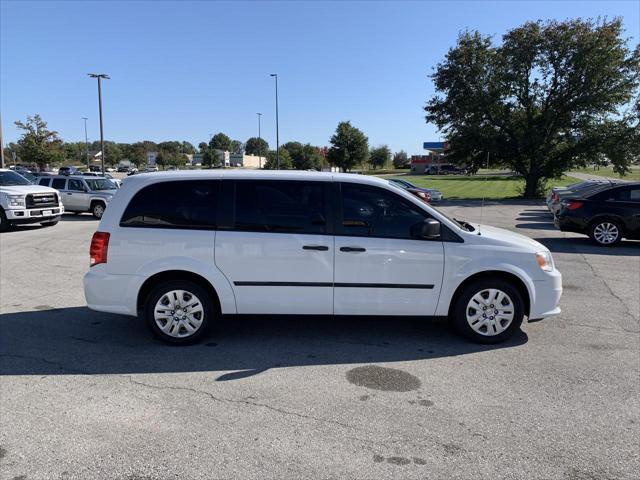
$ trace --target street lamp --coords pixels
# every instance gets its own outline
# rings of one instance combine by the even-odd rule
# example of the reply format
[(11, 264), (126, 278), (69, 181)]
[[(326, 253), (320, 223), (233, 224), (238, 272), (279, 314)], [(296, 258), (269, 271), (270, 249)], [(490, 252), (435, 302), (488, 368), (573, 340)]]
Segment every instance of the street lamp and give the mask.
[(87, 165), (87, 169), (90, 170), (89, 153), (88, 141), (87, 130), (87, 122), (88, 118), (86, 117), (81, 117), (84, 121), (85, 141), (85, 157)]
[(259, 145), (259, 167), (261, 170), (262, 166), (261, 162), (262, 158), (261, 139), (261, 119), (262, 113), (257, 113), (258, 119), (258, 127), (259, 133), (258, 131)]
[(101, 167), (103, 174), (105, 171), (105, 161), (104, 163), (105, 155), (104, 141), (103, 128), (102, 105), (101, 86), (101, 80), (111, 78), (105, 74), (99, 74), (91, 73), (87, 75), (93, 78), (97, 78), (98, 82), (99, 117), (100, 125), (100, 131), (101, 153)]
[(281, 169), (280, 168), (279, 147), (279, 130), (278, 107), (278, 74), (270, 74), (271, 77), (275, 77), (275, 89), (276, 111), (276, 143), (277, 147), (276, 151), (277, 165), (277, 170)]

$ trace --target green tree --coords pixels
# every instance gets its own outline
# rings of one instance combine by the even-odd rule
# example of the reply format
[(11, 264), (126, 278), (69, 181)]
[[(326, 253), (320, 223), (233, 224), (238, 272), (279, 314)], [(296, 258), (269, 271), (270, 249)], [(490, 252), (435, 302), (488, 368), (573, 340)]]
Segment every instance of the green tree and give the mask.
[(393, 166), (398, 169), (402, 168), (406, 168), (409, 164), (408, 156), (406, 152), (404, 150), (400, 150), (402, 151), (396, 152), (393, 156)]
[(123, 156), (131, 162), (138, 168), (146, 163), (147, 159), (147, 151), (145, 146), (143, 142), (135, 142), (137, 143), (130, 144), (123, 148)]
[(187, 141), (183, 141), (182, 144), (181, 151), (182, 153), (191, 155), (196, 153), (196, 151), (195, 147), (191, 143)]
[(229, 151), (238, 154), (243, 153), (245, 148), (243, 143), (241, 141), (237, 140), (232, 140), (231, 143), (231, 147)]
[(252, 137), (247, 140), (245, 147), (245, 153), (248, 155), (260, 155), (265, 156), (269, 150), (268, 142), (261, 138), (256, 137)]
[(531, 197), (539, 195), (546, 179), (558, 177), (571, 168), (582, 166), (604, 155), (612, 162), (616, 171), (625, 173), (630, 163), (640, 157), (639, 120), (637, 110), (629, 109), (632, 98), (637, 102), (640, 76), (640, 46), (631, 50), (622, 36), (623, 28), (620, 19), (597, 21), (577, 19), (563, 22), (529, 22), (506, 33), (500, 46), (494, 46), (490, 37), (468, 31), (461, 34), (455, 47), (451, 48), (432, 76), (437, 94), (429, 100), (425, 108), (427, 122), (433, 122), (449, 140), (449, 159), (477, 166), (485, 162), (489, 153), (492, 163), (504, 165), (521, 175), (525, 181), (524, 196)]
[[(284, 149), (280, 149), (279, 155), (280, 157), (280, 169), (284, 170), (293, 169), (293, 163), (288, 151)], [(267, 159), (263, 168), (273, 170), (277, 169), (277, 155), (275, 150), (271, 150), (266, 154)]]
[(33, 116), (27, 116), (26, 122), (16, 121), (15, 125), (24, 132), (18, 142), (20, 160), (24, 163), (31, 164), (36, 164), (41, 170), (48, 165), (60, 162), (65, 158), (62, 149), (62, 141), (58, 136), (58, 132), (49, 130), (46, 122), (37, 114)]
[(220, 132), (214, 135), (209, 143), (210, 148), (223, 151), (232, 151), (232, 140), (225, 134)]
[(391, 151), (387, 145), (381, 145), (370, 150), (369, 158), (369, 162), (371, 166), (375, 169), (379, 167), (384, 168), (388, 163), (391, 157)]
[(349, 121), (339, 122), (334, 135), (330, 139), (331, 146), (328, 152), (328, 160), (334, 165), (339, 167), (345, 171), (349, 171), (356, 165), (365, 163), (368, 156), (368, 139), (362, 131), (352, 126)]

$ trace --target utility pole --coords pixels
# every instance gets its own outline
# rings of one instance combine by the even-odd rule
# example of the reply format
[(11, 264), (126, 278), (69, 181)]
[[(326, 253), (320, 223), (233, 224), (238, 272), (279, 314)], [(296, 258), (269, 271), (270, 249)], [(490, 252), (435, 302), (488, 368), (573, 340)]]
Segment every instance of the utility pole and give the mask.
[(258, 119), (258, 127), (259, 133), (258, 131), (259, 145), (259, 167), (261, 170), (262, 166), (262, 155), (261, 134), (261, 119), (262, 113), (257, 113)]
[(279, 145), (279, 129), (278, 106), (278, 74), (271, 74), (270, 76), (275, 78), (275, 89), (276, 111), (276, 143), (277, 147), (276, 152), (277, 166), (277, 170), (281, 169), (280, 168)]
[(103, 174), (105, 171), (105, 150), (104, 145), (103, 124), (102, 105), (101, 84), (101, 80), (111, 78), (105, 74), (99, 74), (91, 73), (87, 74), (92, 78), (97, 78), (98, 82), (98, 89), (99, 111), (100, 134), (101, 150), (101, 167)]
[(1, 114), (0, 116), (0, 168), (5, 168), (4, 147), (3, 136), (2, 129), (2, 125)]
[(87, 122), (88, 118), (86, 117), (81, 117), (84, 121), (85, 141), (85, 158), (87, 165), (87, 169), (90, 170), (89, 151), (88, 143), (87, 126)]

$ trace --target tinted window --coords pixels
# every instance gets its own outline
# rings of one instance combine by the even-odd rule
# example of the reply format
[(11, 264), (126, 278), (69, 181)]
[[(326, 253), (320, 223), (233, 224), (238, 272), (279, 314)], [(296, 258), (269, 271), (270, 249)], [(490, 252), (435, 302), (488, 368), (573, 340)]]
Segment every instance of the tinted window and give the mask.
[(235, 191), (236, 206), (234, 224), (236, 230), (265, 232), (322, 234), (327, 232), (327, 224), (325, 215), (324, 188), (323, 182), (285, 181), (237, 181)]
[(54, 178), (52, 182), (52, 188), (60, 190), (64, 190), (65, 188), (66, 183), (66, 179), (58, 178)]
[(199, 229), (216, 228), (216, 205), (219, 182), (214, 180), (197, 181), (178, 181), (157, 183), (144, 188), (133, 197), (122, 217), (120, 225), (134, 227), (179, 228)]
[(68, 190), (77, 191), (84, 191), (84, 186), (82, 182), (82, 181), (75, 179), (69, 179), (68, 182)]
[(50, 180), (49, 178), (40, 178), (38, 184), (42, 186), (49, 186)]
[(640, 202), (640, 187), (638, 187), (630, 189), (629, 194), (629, 200), (635, 202)]
[(424, 221), (428, 214), (400, 196), (384, 189), (357, 184), (343, 183), (341, 187), (342, 201), (342, 216), (339, 227), (339, 232), (344, 235), (357, 236), (367, 236), (387, 238), (403, 238), (408, 239), (413, 238), (410, 233), (411, 226)]

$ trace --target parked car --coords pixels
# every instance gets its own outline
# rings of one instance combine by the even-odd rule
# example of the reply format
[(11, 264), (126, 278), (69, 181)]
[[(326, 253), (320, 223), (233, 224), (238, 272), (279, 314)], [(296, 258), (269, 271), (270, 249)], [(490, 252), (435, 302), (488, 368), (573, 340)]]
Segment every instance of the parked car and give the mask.
[(137, 168), (133, 168), (133, 169), (128, 170), (127, 176), (131, 176), (140, 173), (138, 169)]
[(476, 342), (493, 343), (505, 340), (518, 330), (525, 316), (533, 320), (560, 313), (561, 279), (548, 248), (529, 238), (506, 230), (454, 220), (385, 180), (364, 175), (300, 172), (258, 172), (213, 170), (151, 173), (132, 177), (113, 199), (90, 243), (90, 269), (83, 279), (86, 299), (90, 309), (135, 316), (140, 312), (155, 335), (168, 343), (193, 343), (225, 314), (361, 315), (447, 317), (460, 332)]
[(618, 244), (623, 238), (634, 239), (640, 239), (640, 182), (619, 184), (593, 190), (583, 191), (582, 195), (576, 194), (562, 200), (560, 210), (555, 220), (556, 226), (562, 231), (581, 233), (589, 235), (594, 242), (601, 246), (612, 246)]
[(396, 187), (407, 191), (416, 196), (426, 203), (428, 203), (431, 201), (431, 197), (430, 193), (421, 189), (410, 187), (402, 183), (394, 182), (390, 180), (390, 184)]
[(44, 226), (56, 225), (64, 211), (58, 192), (53, 189), (44, 186), (34, 185), (24, 177), (16, 172), (9, 169), (0, 169), (0, 231), (5, 231), (16, 225), (38, 223)]
[(425, 169), (425, 175), (464, 175), (467, 173), (466, 169), (450, 164), (440, 164), (438, 165), (431, 165)]
[(109, 203), (113, 198), (118, 189), (111, 181), (105, 178), (96, 177), (96, 178), (80, 176), (47, 176), (38, 178), (38, 184), (44, 186), (48, 186), (58, 190), (66, 211), (78, 213), (82, 213), (87, 212), (92, 213), (95, 218), (100, 219)]
[(122, 173), (127, 173), (131, 170), (130, 167), (124, 166), (120, 166), (117, 168), (117, 172)]
[(550, 191), (546, 199), (546, 203), (549, 210), (554, 216), (557, 215), (560, 209), (562, 199), (568, 197), (592, 190), (608, 187), (617, 183), (613, 180), (588, 180), (571, 184), (565, 187), (553, 187)]
[(403, 185), (408, 188), (411, 188), (417, 191), (422, 191), (428, 193), (430, 197), (430, 201), (440, 201), (444, 198), (441, 192), (435, 189), (433, 189), (418, 187), (407, 181), (403, 179), (395, 178), (390, 178), (389, 181), (398, 184)]
[(58, 171), (58, 175), (68, 175), (66, 176), (73, 175), (81, 175), (82, 171), (78, 168), (73, 166), (63, 166), (65, 167), (60, 167)]
[(117, 187), (115, 188), (120, 188), (122, 183), (120, 179), (117, 179), (108, 173), (94, 172), (83, 172), (82, 175), (84, 176), (105, 178), (111, 181)]

